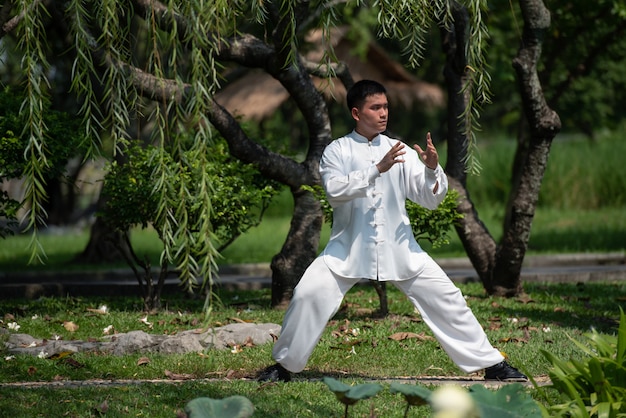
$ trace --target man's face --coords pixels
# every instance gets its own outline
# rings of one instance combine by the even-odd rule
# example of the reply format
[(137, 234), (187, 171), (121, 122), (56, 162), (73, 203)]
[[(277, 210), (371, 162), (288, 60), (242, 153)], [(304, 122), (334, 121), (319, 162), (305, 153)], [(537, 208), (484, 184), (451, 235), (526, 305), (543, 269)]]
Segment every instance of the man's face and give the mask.
[(386, 95), (382, 93), (367, 96), (364, 105), (359, 109), (355, 107), (352, 110), (352, 115), (356, 122), (356, 131), (370, 140), (380, 133), (386, 130), (388, 118), (388, 101)]

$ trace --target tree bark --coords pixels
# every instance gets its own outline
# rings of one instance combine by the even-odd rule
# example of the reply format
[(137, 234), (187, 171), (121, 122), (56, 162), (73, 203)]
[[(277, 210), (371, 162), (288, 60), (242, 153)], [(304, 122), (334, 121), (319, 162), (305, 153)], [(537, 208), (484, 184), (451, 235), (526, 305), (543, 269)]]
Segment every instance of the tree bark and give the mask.
[(549, 154), (551, 142), (560, 129), (560, 121), (557, 114), (546, 103), (537, 72), (537, 64), (540, 57), (543, 34), (550, 27), (550, 13), (541, 0), (519, 0), (524, 20), (524, 30), (521, 45), (513, 64), (518, 76), (523, 105), (529, 128), (529, 140), (519, 140), (513, 171), (513, 184), (505, 218), (502, 240), (498, 245), (480, 220), (467, 190), (463, 158), (467, 151), (467, 139), (463, 133), (464, 127), (459, 125), (460, 117), (467, 104), (467, 97), (461, 94), (468, 77), (464, 48), (467, 41), (467, 10), (455, 2), (453, 8), (454, 24), (451, 30), (442, 30), (443, 44), (447, 58), (444, 73), (448, 85), (450, 110), (448, 118), (449, 144), (446, 168), (452, 188), (458, 191), (460, 195), (458, 210), (464, 217), (456, 228), (462, 243), (484, 287), (489, 294), (509, 297), (524, 293), (521, 278), (522, 265), (530, 236), (530, 231), (539, 193)]
[(461, 116), (467, 107), (468, 103), (468, 92), (462, 94), (469, 77), (465, 49), (468, 38), (468, 17), (467, 10), (457, 2), (453, 2), (452, 7), (454, 23), (450, 30), (442, 29), (442, 43), (446, 57), (444, 72), (448, 93), (448, 116), (447, 120), (448, 144), (446, 171), (448, 175), (450, 187), (459, 193), (459, 200), (457, 210), (464, 216), (455, 227), (458, 235), (470, 260), (478, 275), (482, 278), (489, 275), (495, 263), (496, 243), (486, 227), (480, 219), (467, 189), (467, 174), (464, 162), (464, 158), (468, 151), (466, 134)]
[(271, 300), (272, 306), (285, 308), (292, 297), (293, 291), (307, 267), (317, 255), (320, 238), (320, 233), (323, 219), (319, 201), (309, 193), (298, 189), (292, 193), (294, 200), (294, 211), (289, 232), (285, 242), (279, 253), (273, 257), (271, 264), (272, 274), (272, 296)]
[(492, 293), (507, 296), (515, 295), (521, 292), (520, 274), (523, 260), (530, 237), (530, 232), (541, 185), (546, 168), (552, 142), (562, 125), (557, 113), (547, 105), (537, 71), (537, 66), (541, 53), (542, 42), (544, 34), (550, 27), (550, 13), (541, 0), (519, 0), (524, 23), (521, 45), (512, 63), (517, 75), (524, 113), (529, 129), (528, 141), (523, 140), (518, 147), (521, 153), (516, 158), (519, 170), (512, 175), (515, 180), (507, 208), (502, 242), (497, 255), (497, 261), (493, 274), (493, 280), (490, 284)]

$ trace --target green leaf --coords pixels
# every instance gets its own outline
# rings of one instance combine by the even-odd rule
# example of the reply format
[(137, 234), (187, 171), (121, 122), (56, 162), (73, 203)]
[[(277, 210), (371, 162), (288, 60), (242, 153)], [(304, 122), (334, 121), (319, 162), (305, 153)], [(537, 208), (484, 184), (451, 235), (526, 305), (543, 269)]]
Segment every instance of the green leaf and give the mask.
[(401, 393), (405, 398), (409, 405), (414, 406), (421, 406), (429, 403), (432, 393), (432, 391), (424, 387), (418, 385), (402, 384), (394, 382), (390, 386), (390, 393)]
[(480, 410), (482, 418), (535, 417), (541, 417), (542, 415), (539, 407), (529, 394), (525, 392), (524, 387), (520, 384), (508, 384), (495, 391), (490, 390), (481, 385), (474, 385), (470, 390), (470, 394), (477, 404)]
[(329, 377), (324, 377), (323, 381), (335, 395), (339, 401), (346, 405), (352, 405), (361, 400), (370, 398), (374, 396), (383, 389), (380, 384), (361, 384), (353, 386), (348, 385)]
[(197, 398), (190, 401), (185, 407), (185, 411), (189, 418), (244, 418), (252, 416), (254, 412), (254, 407), (250, 400), (243, 396), (233, 396), (223, 399), (214, 399), (206, 397)]

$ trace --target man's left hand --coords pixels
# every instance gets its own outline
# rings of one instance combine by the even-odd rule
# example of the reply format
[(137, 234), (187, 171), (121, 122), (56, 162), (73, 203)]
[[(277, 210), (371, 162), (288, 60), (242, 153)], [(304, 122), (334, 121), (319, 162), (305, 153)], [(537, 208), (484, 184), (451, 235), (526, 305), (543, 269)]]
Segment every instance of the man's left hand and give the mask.
[(438, 164), (438, 154), (436, 149), (432, 142), (430, 132), (428, 132), (426, 137), (427, 145), (424, 151), (418, 144), (414, 145), (414, 149), (417, 151), (425, 165), (429, 168), (433, 170), (437, 168)]

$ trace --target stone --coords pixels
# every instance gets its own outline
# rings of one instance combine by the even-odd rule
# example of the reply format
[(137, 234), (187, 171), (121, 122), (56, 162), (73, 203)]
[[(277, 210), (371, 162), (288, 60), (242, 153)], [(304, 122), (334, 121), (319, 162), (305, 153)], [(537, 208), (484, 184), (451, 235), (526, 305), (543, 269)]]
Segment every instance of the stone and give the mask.
[(74, 340), (70, 341), (37, 339), (27, 334), (10, 334), (5, 345), (9, 354), (22, 354), (38, 356), (43, 352), (47, 357), (64, 352), (101, 352), (119, 356), (138, 353), (143, 354), (153, 353), (174, 354), (182, 354), (192, 352), (202, 352), (212, 349), (226, 349), (247, 344), (260, 345), (273, 341), (275, 337), (280, 334), (281, 326), (273, 323), (256, 324), (250, 323), (235, 323), (201, 332), (194, 330), (184, 331), (174, 335), (154, 335), (138, 330), (106, 337), (104, 341), (86, 341)]
[(259, 345), (273, 341), (274, 337), (280, 334), (281, 327), (280, 325), (268, 323), (264, 324), (242, 323), (233, 323), (225, 326), (209, 330), (203, 335), (202, 344), (207, 347), (218, 349), (224, 349), (238, 345), (242, 345), (250, 342), (255, 345)]

